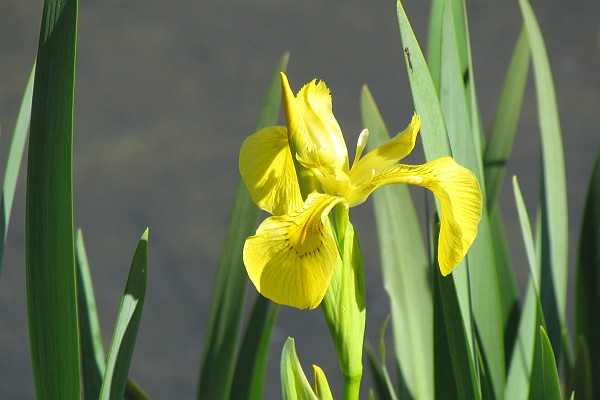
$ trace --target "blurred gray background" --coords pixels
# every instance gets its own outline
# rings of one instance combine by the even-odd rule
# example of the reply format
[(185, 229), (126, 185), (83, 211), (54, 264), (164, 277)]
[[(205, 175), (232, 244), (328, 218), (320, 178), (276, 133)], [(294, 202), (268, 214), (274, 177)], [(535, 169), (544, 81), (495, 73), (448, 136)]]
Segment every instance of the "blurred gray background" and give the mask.
[[(110, 0), (80, 3), (75, 113), (74, 163), (75, 225), (84, 231), (105, 342), (108, 346), (133, 252), (143, 229), (150, 226), (150, 257), (147, 299), (130, 375), (155, 399), (194, 399), (216, 267), (238, 177), (237, 160), (241, 141), (252, 132), (259, 107), (275, 64), (285, 51), (290, 51), (289, 76), (294, 90), (313, 78), (322, 78), (332, 90), (334, 110), (352, 153), (360, 130), (359, 95), (362, 84), (368, 84), (392, 133), (404, 129), (413, 112), (396, 20), (395, 1), (204, 1)], [(600, 139), (600, 72), (599, 41), (600, 3), (594, 0), (533, 2), (545, 38), (554, 76), (564, 140), (570, 215), (571, 265), (573, 269), (585, 192)], [(0, 280), (0, 399), (33, 399), (26, 316), (24, 264), (24, 172), (18, 188)], [(0, 5), (0, 108), (2, 168), (19, 104), (37, 47), (43, 1), (4, 0)], [(479, 1), (467, 1), (476, 81), (484, 126), (488, 128), (521, 21), (517, 2)], [(336, 357), (321, 312), (282, 308), (272, 344), (264, 398), (280, 398), (278, 359), (285, 337), (295, 336), (298, 354), (309, 377), (311, 363), (323, 367), (336, 393), (341, 393)], [(382, 283), (371, 203), (351, 211), (363, 247), (367, 277), (367, 340), (376, 341), (378, 329), (389, 309)], [(535, 209), (538, 187), (539, 144), (535, 98), (530, 82), (508, 174), (518, 174), (530, 213)], [(503, 186), (502, 205), (520, 280), (527, 276), (510, 186)], [(418, 38), (425, 48), (429, 3), (406, 1), (405, 7)], [(366, 371), (363, 386), (369, 388), (371, 379)], [(419, 153), (407, 161), (420, 162)], [(417, 190), (416, 202), (422, 201), (422, 193)]]

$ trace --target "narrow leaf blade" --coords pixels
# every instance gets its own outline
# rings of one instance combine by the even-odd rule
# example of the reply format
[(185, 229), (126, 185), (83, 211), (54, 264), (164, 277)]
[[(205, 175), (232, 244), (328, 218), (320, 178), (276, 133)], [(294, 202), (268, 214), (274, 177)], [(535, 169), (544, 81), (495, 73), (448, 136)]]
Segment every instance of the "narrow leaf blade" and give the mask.
[[(543, 284), (541, 295), (549, 328), (549, 333), (560, 350), (562, 332), (567, 332), (566, 315), (568, 254), (568, 221), (566, 180), (561, 131), (555, 91), (550, 67), (543, 38), (532, 8), (527, 0), (519, 0), (530, 47), (535, 81), (541, 137), (543, 170), (543, 215), (544, 241), (543, 250), (549, 263), (549, 279), (547, 284)], [(571, 362), (571, 354), (566, 346), (567, 361)]]
[(107, 359), (102, 388), (99, 399), (103, 400), (123, 398), (127, 385), (129, 370), (142, 314), (145, 298), (147, 278), (148, 229), (146, 229), (139, 242), (133, 258), (125, 290), (119, 311), (112, 340)]
[[(404, 185), (392, 185), (378, 189), (372, 193), (385, 287), (390, 299), (392, 319), (392, 331), (394, 339), (396, 359), (398, 363), (402, 380), (401, 388), (406, 388), (413, 398), (433, 398), (433, 378), (430, 367), (433, 363), (433, 303), (431, 287), (431, 271), (420, 226), (408, 187)], [(361, 105), (363, 124), (369, 131), (368, 150), (375, 148), (389, 140), (389, 134), (369, 90), (365, 87), (362, 92)]]
[(78, 229), (76, 240), (76, 244), (77, 290), (81, 347), (81, 356), (82, 380), (84, 391), (84, 399), (89, 400), (99, 399), (105, 367), (105, 359), (100, 328), (90, 270), (82, 232)]
[(1, 204), (0, 207), (0, 225), (2, 240), (0, 243), (0, 272), (1, 269), (4, 251), (4, 247), (7, 235), (15, 190), (20, 169), (31, 118), (31, 112), (35, 71), (35, 65), (34, 63), (24, 94), (18, 114), (7, 159), (3, 183)]
[[(242, 250), (246, 238), (255, 232), (258, 221), (259, 210), (252, 201), (244, 184), (240, 181), (236, 192), (234, 204), (227, 229), (214, 289), (199, 381), (198, 399), (228, 399), (235, 367), (235, 357), (239, 334), (241, 317), (248, 279), (242, 262)], [(276, 124), (281, 98), (280, 72), (284, 72), (287, 66), (288, 54), (282, 57), (274, 73), (261, 109), (256, 129)]]
[(266, 364), (273, 330), (277, 317), (279, 309), (279, 305), (274, 303), (260, 295), (258, 295), (248, 321), (237, 359), (234, 375), (230, 398), (237, 399), (254, 399), (259, 400), (263, 397), (262, 392), (265, 375)]
[(593, 394), (600, 395), (600, 341), (600, 321), (598, 317), (598, 311), (600, 307), (600, 150), (597, 155), (595, 165), (589, 185), (580, 236), (579, 251), (575, 282), (575, 329), (577, 337), (583, 337), (587, 343), (589, 350), (589, 357), (591, 361), (591, 371), (593, 386)]
[(548, 400), (560, 400), (562, 399), (556, 363), (552, 346), (544, 328), (540, 326), (540, 334), (542, 355), (543, 371), (544, 392), (545, 396), (544, 398)]
[(504, 180), (507, 161), (511, 153), (521, 109), (529, 67), (530, 54), (526, 31), (522, 29), (514, 49), (509, 68), (507, 72), (498, 103), (490, 128), (484, 155), (485, 178), (487, 194), (488, 207), (491, 209), (495, 208), (499, 190)]
[[(465, 55), (461, 55), (468, 47), (465, 37), (463, 19), (455, 16), (458, 13), (463, 14), (461, 9), (454, 11), (455, 6), (447, 2), (442, 19), (442, 59), (440, 99), (453, 156), (460, 164), (473, 172), (478, 179), (485, 201), (485, 188), (478, 130), (473, 128), (464, 79), (467, 60)], [(486, 372), (485, 378), (489, 379), (487, 386), (492, 387), (495, 398), (502, 398), (505, 383), (504, 366), (503, 328), (501, 315), (500, 298), (496, 268), (487, 208), (484, 203), (481, 220), (479, 224), (477, 237), (467, 254), (469, 282), (468, 289), (471, 293), (471, 306), (478, 337), (478, 349), (484, 363)], [(460, 26), (456, 24), (457, 18)], [(481, 386), (486, 386), (484, 381)]]
[(77, 23), (77, 0), (47, 0), (44, 6), (38, 51), (32, 107), (28, 162), (26, 216), (26, 269), (28, 320), (31, 356), (36, 397), (42, 399), (76, 399), (80, 397), (79, 357), (73, 229), (72, 183), (72, 152), (76, 33)]

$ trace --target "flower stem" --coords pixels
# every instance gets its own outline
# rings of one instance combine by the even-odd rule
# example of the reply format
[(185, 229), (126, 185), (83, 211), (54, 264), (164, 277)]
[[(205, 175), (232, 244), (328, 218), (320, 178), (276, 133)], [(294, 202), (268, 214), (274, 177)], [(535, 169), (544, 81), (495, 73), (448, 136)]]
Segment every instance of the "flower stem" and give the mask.
[(344, 376), (343, 389), (343, 399), (354, 400), (359, 400), (360, 390), (361, 374), (350, 377), (351, 376)]

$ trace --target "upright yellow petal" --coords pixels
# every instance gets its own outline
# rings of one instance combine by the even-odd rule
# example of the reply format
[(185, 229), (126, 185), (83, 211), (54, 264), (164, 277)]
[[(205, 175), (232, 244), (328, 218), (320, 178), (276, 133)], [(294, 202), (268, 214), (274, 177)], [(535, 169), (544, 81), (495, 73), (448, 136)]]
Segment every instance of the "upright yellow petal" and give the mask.
[(255, 235), (247, 238), (243, 252), (243, 259), (250, 279), (262, 295), (280, 304), (293, 306), (301, 309), (317, 307), (322, 300), (329, 285), (338, 254), (335, 242), (324, 221), (333, 206), (343, 200), (338, 197), (322, 194), (312, 193), (301, 208), (286, 215), (267, 218), (259, 227)]
[(286, 75), (281, 73), (283, 95), (284, 111), (290, 132), (292, 147), (303, 158), (306, 151), (325, 151), (329, 154), (332, 165), (347, 173), (348, 169), (348, 154), (344, 139), (339, 125), (333, 114), (331, 97), (328, 89), (324, 82), (313, 81), (307, 84), (299, 91), (298, 95), (294, 97)]
[(387, 168), (393, 165), (408, 155), (413, 150), (420, 127), (420, 117), (415, 113), (412, 118), (411, 122), (404, 131), (400, 133), (386, 143), (368, 153), (354, 164), (350, 172), (350, 179), (352, 183), (357, 185), (371, 179), (375, 175)]
[(403, 183), (421, 186), (431, 190), (437, 197), (441, 206), (441, 220), (440, 235), (438, 245), (438, 259), (442, 275), (448, 275), (457, 264), (463, 259), (477, 234), (477, 227), (482, 215), (482, 196), (479, 184), (475, 176), (472, 172), (456, 163), (452, 157), (444, 157), (419, 166), (396, 165), (389, 168), (376, 175), (366, 184), (347, 198), (348, 203), (353, 206), (364, 201), (372, 191), (381, 186), (394, 183)]
[(288, 144), (287, 131), (285, 127), (273, 127), (265, 128), (248, 137), (244, 142), (241, 149), (239, 159), (239, 169), (243, 180), (254, 202), (262, 209), (276, 215), (281, 215), (298, 208), (302, 205), (302, 199), (291, 153)]

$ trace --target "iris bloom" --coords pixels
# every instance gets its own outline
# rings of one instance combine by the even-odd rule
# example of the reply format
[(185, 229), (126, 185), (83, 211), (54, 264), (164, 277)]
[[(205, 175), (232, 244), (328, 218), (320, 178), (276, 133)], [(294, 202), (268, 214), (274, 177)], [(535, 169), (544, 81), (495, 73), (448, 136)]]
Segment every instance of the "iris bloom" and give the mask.
[(320, 304), (329, 285), (338, 254), (335, 241), (325, 221), (330, 211), (338, 204), (348, 207), (359, 205), (379, 186), (397, 183), (412, 184), (427, 188), (435, 194), (441, 206), (441, 222), (438, 246), (438, 260), (442, 275), (447, 275), (463, 259), (476, 236), (478, 223), (481, 217), (482, 197), (478, 182), (473, 173), (457, 164), (452, 157), (440, 158), (422, 165), (411, 166), (396, 163), (413, 151), (421, 119), (415, 114), (407, 128), (383, 145), (363, 156), (369, 133), (364, 129), (359, 136), (356, 152), (351, 168), (345, 142), (340, 128), (332, 112), (332, 104), (329, 90), (324, 83), (314, 80), (305, 86), (294, 96), (286, 76), (282, 74), (283, 103), (287, 127), (273, 126), (262, 129), (246, 139), (242, 146), (239, 159), (240, 172), (253, 200), (259, 207), (273, 215), (261, 223), (255, 235), (247, 238), (243, 252), (244, 263), (251, 280), (261, 294), (277, 303), (302, 308), (315, 308)]

